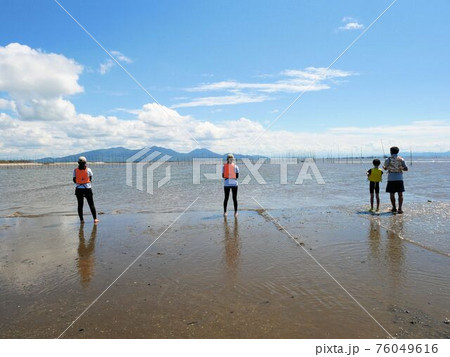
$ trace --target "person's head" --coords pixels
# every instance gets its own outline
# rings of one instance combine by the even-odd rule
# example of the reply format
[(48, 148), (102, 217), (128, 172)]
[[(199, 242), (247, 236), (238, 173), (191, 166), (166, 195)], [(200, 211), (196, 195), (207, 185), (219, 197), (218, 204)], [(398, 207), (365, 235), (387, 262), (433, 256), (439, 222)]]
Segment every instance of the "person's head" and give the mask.
[(232, 163), (235, 159), (233, 154), (229, 153), (227, 156), (227, 163)]
[(87, 159), (83, 156), (80, 156), (78, 160), (78, 165), (81, 167), (85, 167), (87, 163)]
[(399, 153), (400, 149), (398, 147), (394, 146), (395, 147), (391, 147), (390, 150), (391, 155), (395, 155)]
[(381, 163), (379, 159), (374, 159), (373, 162), (374, 167), (378, 167)]

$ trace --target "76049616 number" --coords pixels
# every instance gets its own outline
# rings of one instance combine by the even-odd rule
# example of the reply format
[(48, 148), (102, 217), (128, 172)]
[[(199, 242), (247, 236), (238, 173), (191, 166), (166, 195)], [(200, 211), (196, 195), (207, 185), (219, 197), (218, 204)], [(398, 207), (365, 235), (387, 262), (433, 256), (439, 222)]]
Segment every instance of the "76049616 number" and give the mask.
[(438, 352), (438, 348), (437, 344), (400, 344), (402, 345), (394, 344), (377, 344), (377, 353), (416, 353), (423, 353), (427, 354), (432, 353), (434, 354)]

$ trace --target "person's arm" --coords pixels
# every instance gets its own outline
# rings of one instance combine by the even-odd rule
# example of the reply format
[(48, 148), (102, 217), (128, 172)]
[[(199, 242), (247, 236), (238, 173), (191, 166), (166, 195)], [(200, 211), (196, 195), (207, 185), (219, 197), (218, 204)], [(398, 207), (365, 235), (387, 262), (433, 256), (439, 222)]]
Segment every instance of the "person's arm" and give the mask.
[(402, 170), (404, 171), (408, 171), (408, 166), (407, 168), (406, 163), (404, 159), (402, 159)]
[(366, 176), (369, 177), (371, 173), (371, 169), (370, 169), (366, 172)]

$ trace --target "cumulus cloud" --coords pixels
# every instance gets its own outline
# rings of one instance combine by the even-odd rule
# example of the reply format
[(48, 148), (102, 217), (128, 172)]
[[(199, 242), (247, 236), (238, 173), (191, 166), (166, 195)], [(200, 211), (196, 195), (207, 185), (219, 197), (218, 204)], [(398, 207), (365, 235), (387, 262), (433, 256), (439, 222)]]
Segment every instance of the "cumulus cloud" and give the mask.
[[(309, 91), (317, 91), (329, 89), (332, 81), (336, 81), (340, 78), (348, 77), (357, 74), (352, 72), (335, 69), (320, 68), (314, 67), (308, 67), (302, 70), (287, 69), (279, 73), (275, 81), (267, 82), (241, 82), (234, 80), (207, 83), (185, 89), (189, 92), (215, 92), (222, 91), (227, 95), (201, 97), (175, 104), (172, 108), (188, 107), (226, 105), (261, 102), (273, 99), (269, 94), (278, 93), (297, 93)], [(275, 78), (266, 76), (265, 78), (275, 79)]]
[[(99, 69), (99, 73), (103, 75), (107, 74), (116, 64), (116, 62), (110, 58), (109, 58), (104, 61), (106, 62), (101, 63)], [(131, 59), (120, 52), (118, 51), (113, 50), (109, 52), (118, 62), (127, 63), (132, 63)]]
[(83, 70), (83, 67), (71, 59), (69, 59), (62, 55), (53, 53), (46, 53), (40, 50), (33, 49), (28, 46), (16, 43), (12, 43), (4, 47), (0, 47), (0, 91), (8, 92), (12, 98), (31, 99), (47, 99), (57, 97), (63, 95), (70, 95), (83, 92), (83, 88), (79, 85), (78, 80), (79, 76)]
[(0, 109), (6, 109), (16, 114), (18, 120), (35, 121), (47, 120), (51, 121), (64, 120), (74, 115), (75, 109), (71, 102), (62, 97), (83, 92), (83, 88), (78, 82), (79, 76), (83, 70), (82, 66), (74, 61), (60, 54), (46, 53), (40, 50), (33, 49), (28, 46), (16, 43), (12, 43), (4, 47), (0, 47), (0, 92), (6, 92), (10, 99), (0, 98)]
[(2, 98), (0, 98), (0, 110), (7, 110), (14, 111), (16, 107), (15, 102), (13, 101)]
[(359, 30), (364, 28), (364, 25), (358, 22), (358, 20), (354, 18), (350, 17), (344, 17), (342, 20), (342, 21), (345, 25), (338, 27), (338, 30), (344, 31), (351, 30)]
[[(118, 146), (133, 148), (140, 148), (151, 145), (165, 146), (183, 152), (191, 151), (197, 144), (191, 139), (190, 134), (203, 146), (222, 154), (231, 150), (247, 153), (272, 154), (290, 152), (302, 154), (313, 151), (317, 154), (340, 150), (341, 154), (353, 152), (358, 152), (362, 149), (365, 154), (380, 153), (380, 136), (387, 147), (394, 144), (404, 148), (412, 146), (414, 151), (449, 150), (450, 121), (437, 122), (433, 121), (414, 122), (406, 125), (363, 127), (336, 127), (317, 132), (274, 130), (267, 129), (259, 122), (246, 117), (222, 122), (201, 121), (191, 116), (183, 116), (173, 109), (162, 107), (155, 103), (150, 103), (131, 111), (133, 118), (125, 120), (115, 116), (96, 116), (73, 113), (64, 121), (49, 122), (45, 121), (23, 121), (18, 126), (18, 121), (3, 113), (0, 117), (0, 141), (3, 145), (0, 149), (0, 156), (14, 153), (18, 157), (29, 155), (33, 157), (60, 156), (81, 151)], [(255, 137), (261, 138), (253, 144)]]
[(18, 101), (16, 104), (16, 110), (21, 120), (32, 121), (62, 121), (70, 119), (75, 115), (75, 106), (70, 102), (60, 97), (53, 99), (39, 99), (41, 100), (33, 99), (29, 103)]

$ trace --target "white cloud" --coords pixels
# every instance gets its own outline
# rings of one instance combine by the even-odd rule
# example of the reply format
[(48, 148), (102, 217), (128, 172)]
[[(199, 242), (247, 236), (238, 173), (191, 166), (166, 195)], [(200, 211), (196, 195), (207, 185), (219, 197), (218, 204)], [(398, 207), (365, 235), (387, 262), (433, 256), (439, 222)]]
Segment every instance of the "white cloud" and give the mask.
[[(198, 140), (201, 145), (219, 153), (234, 151), (248, 153), (271, 154), (291, 152), (300, 154), (313, 151), (317, 154), (328, 153), (332, 150), (336, 153), (338, 146), (341, 154), (363, 151), (364, 154), (381, 153), (380, 138), (382, 138), (386, 147), (394, 144), (408, 150), (411, 146), (414, 151), (450, 150), (450, 121), (424, 121), (401, 125), (362, 127), (339, 127), (329, 128), (319, 132), (296, 132), (284, 130), (268, 130), (261, 123), (248, 118), (244, 118), (216, 123), (198, 120), (190, 116), (182, 116), (175, 110), (152, 103), (148, 103), (137, 109), (128, 112), (134, 114), (133, 118), (125, 120), (115, 116), (94, 116), (87, 114), (78, 114), (73, 112), (62, 121), (25, 121), (19, 122), (4, 113), (0, 115), (0, 143), (0, 156), (4, 157), (9, 154), (18, 157), (40, 157), (56, 155), (60, 156), (87, 150), (119, 146), (138, 148), (150, 145), (159, 145), (186, 152), (196, 148), (190, 134)], [(257, 137), (261, 138), (253, 146), (253, 140)]]
[[(6, 113), (0, 113), (0, 129), (5, 129), (14, 128), (20, 125)], [(2, 142), (3, 141), (0, 141), (0, 146)]]
[(29, 104), (18, 101), (16, 104), (16, 110), (21, 120), (34, 121), (63, 121), (72, 118), (75, 114), (75, 108), (72, 103), (59, 97), (54, 99), (43, 99), (39, 100), (33, 99)]
[[(103, 75), (107, 74), (116, 64), (116, 63), (113, 59), (109, 58), (107, 59), (106, 59), (104, 63), (101, 63), (99, 69), (99, 73)], [(109, 52), (118, 62), (127, 63), (132, 63), (131, 59), (120, 52), (118, 51), (113, 50)]]
[(78, 80), (83, 67), (71, 59), (59, 54), (47, 53), (16, 43), (12, 43), (4, 47), (0, 47), (0, 91), (6, 92), (10, 99), (0, 98), (0, 109), (10, 110), (17, 115), (17, 119), (39, 121), (43, 120), (54, 121), (67, 119), (75, 114), (75, 108), (71, 102), (63, 99), (63, 96), (82, 92), (83, 88), (79, 85)]
[(339, 27), (339, 30), (356, 30), (364, 28), (364, 25), (360, 24), (356, 22), (350, 22), (352, 23), (348, 23), (344, 26)]
[(0, 98), (0, 110), (9, 110), (14, 111), (16, 107), (15, 103), (16, 102), (12, 101), (2, 98)]
[(224, 96), (202, 97), (193, 99), (190, 101), (176, 104), (171, 107), (173, 108), (206, 106), (231, 105), (262, 102), (271, 99), (267, 96), (261, 95), (256, 96), (240, 94), (228, 96)]
[(12, 43), (4, 47), (0, 47), (0, 91), (8, 92), (12, 98), (31, 99), (47, 99), (57, 97), (61, 95), (69, 95), (83, 92), (83, 88), (78, 84), (78, 78), (84, 68), (73, 60), (69, 59), (62, 55), (51, 53), (45, 53), (40, 50), (36, 50), (24, 45), (16, 43)]
[(115, 65), (114, 61), (111, 59), (107, 59), (104, 63), (100, 64), (99, 72), (103, 75), (109, 72), (111, 68)]
[(131, 59), (120, 52), (118, 51), (113, 50), (109, 52), (112, 54), (110, 55), (112, 55), (120, 62), (128, 63), (132, 63), (133, 61)]
[(234, 81), (223, 81), (200, 85), (192, 88), (186, 89), (191, 92), (216, 91), (221, 90), (231, 91), (236, 90), (253, 90), (270, 93), (279, 92), (300, 92), (306, 90), (312, 91), (316, 90), (329, 89), (328, 85), (321, 82), (329, 79), (347, 77), (355, 74), (355, 73), (347, 71), (333, 69), (309, 67), (303, 70), (284, 70), (279, 74), (287, 78), (278, 80), (271, 83), (250, 83)]
[(335, 69), (308, 67), (302, 70), (285, 70), (279, 73), (278, 78), (280, 79), (270, 82), (239, 82), (234, 80), (224, 81), (202, 84), (191, 88), (187, 88), (187, 92), (215, 92), (220, 91), (233, 95), (211, 96), (196, 98), (180, 103), (175, 104), (173, 108), (201, 106), (211, 106), (261, 102), (274, 99), (266, 94), (279, 93), (297, 93), (309, 91), (317, 91), (329, 89), (332, 81), (337, 79), (351, 76), (357, 74), (352, 72)]
[(358, 20), (354, 18), (350, 17), (344, 17), (342, 20), (343, 23), (345, 23), (345, 25), (339, 27), (338, 30), (344, 31), (351, 30), (359, 30), (364, 28), (364, 25), (358, 22)]

